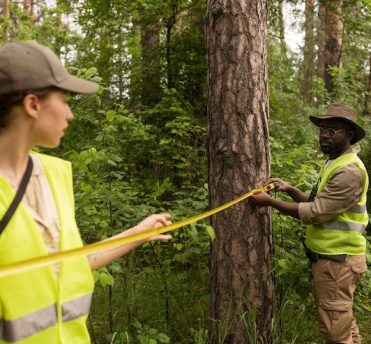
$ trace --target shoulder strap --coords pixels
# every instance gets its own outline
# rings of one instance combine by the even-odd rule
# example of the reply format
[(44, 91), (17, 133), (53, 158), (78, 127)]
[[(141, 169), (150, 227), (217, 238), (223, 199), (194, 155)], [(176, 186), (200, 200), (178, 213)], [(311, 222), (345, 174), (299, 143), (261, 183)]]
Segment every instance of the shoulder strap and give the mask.
[(12, 202), (3, 217), (0, 222), (0, 234), (1, 234), (9, 222), (17, 208), (23, 197), (29, 181), (30, 179), (33, 168), (33, 162), (31, 157), (29, 157), (26, 169), (24, 173), (20, 184), (16, 194)]

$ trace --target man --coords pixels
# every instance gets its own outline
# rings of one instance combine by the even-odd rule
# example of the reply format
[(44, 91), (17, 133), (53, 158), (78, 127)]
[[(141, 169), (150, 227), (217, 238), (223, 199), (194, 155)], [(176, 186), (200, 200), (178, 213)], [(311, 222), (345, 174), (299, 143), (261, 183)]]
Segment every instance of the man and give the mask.
[(359, 332), (353, 313), (353, 297), (355, 289), (363, 274), (367, 269), (365, 255), (366, 241), (362, 233), (368, 222), (368, 217), (366, 207), (366, 195), (368, 187), (368, 176), (362, 161), (358, 158), (359, 146), (354, 144), (361, 140), (365, 135), (364, 129), (356, 123), (357, 114), (355, 110), (348, 106), (340, 104), (331, 104), (323, 117), (310, 116), (310, 120), (319, 128), (319, 141), (322, 152), (328, 155), (328, 159), (320, 171), (317, 184), (309, 195), (301, 191), (278, 178), (272, 178), (269, 182), (277, 182), (279, 186), (276, 190), (286, 192), (295, 202), (285, 202), (271, 197), (265, 193), (254, 194), (251, 199), (257, 206), (271, 206), (285, 214), (299, 219), (307, 225), (306, 236), (307, 255), (310, 260), (313, 278), (313, 290), (319, 318), (319, 331), (328, 343), (361, 344)]

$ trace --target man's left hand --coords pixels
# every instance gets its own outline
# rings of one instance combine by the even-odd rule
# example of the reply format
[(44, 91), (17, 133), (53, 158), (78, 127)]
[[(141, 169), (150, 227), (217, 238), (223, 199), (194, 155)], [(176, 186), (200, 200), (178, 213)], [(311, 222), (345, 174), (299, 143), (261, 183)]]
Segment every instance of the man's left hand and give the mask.
[(254, 193), (251, 197), (250, 195), (250, 200), (251, 200), (253, 204), (260, 206), (271, 206), (272, 200), (273, 200), (271, 196), (264, 192), (260, 192), (255, 194)]

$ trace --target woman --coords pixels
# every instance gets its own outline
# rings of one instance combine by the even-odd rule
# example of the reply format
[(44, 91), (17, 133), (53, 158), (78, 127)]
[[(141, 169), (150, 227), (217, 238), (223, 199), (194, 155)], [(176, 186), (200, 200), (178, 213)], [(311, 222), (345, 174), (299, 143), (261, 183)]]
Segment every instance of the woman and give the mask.
[[(14, 198), (27, 166), (33, 163), (33, 170), (21, 203), (0, 236), (0, 264), (7, 264), (54, 252), (66, 250), (82, 246), (82, 242), (75, 221), (72, 175), (70, 163), (61, 159), (41, 154), (30, 153), (33, 146), (57, 147), (73, 116), (68, 104), (69, 92), (78, 93), (94, 93), (98, 88), (98, 84), (74, 77), (68, 73), (54, 53), (49, 49), (34, 42), (12, 42), (4, 45), (0, 51), (0, 219), (4, 216)], [(67, 260), (61, 263), (0, 278), (0, 343), (44, 344), (63, 343), (90, 343), (86, 324), (94, 283), (91, 270), (99, 268), (130, 251), (146, 240), (142, 240), (89, 256), (83, 256)], [(169, 214), (156, 214), (148, 217), (136, 226), (116, 236), (123, 237), (171, 224)], [(170, 235), (157, 235), (147, 240), (168, 240)]]

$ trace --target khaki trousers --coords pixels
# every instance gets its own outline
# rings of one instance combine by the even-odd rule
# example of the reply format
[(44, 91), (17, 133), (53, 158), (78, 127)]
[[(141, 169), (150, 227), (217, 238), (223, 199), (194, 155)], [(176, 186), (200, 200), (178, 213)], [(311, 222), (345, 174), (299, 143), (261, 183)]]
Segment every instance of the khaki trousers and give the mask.
[(365, 256), (348, 256), (346, 262), (340, 262), (324, 259), (320, 259), (316, 262), (312, 264), (313, 286), (313, 291), (319, 319), (319, 329), (320, 333), (326, 341), (327, 344), (357, 344), (361, 343), (358, 326), (353, 315), (353, 297), (356, 287), (367, 267)]

